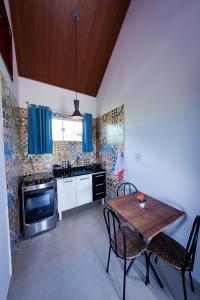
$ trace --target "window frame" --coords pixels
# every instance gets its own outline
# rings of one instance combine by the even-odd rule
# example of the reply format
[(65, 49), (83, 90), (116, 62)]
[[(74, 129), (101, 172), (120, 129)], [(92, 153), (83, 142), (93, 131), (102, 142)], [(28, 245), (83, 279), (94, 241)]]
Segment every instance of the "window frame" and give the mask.
[[(74, 120), (69, 117), (65, 117), (53, 116), (52, 119), (52, 141), (55, 142), (82, 142), (82, 138), (81, 136), (81, 140), (68, 140), (64, 139), (64, 132), (65, 132), (63, 124), (65, 121), (69, 121), (75, 123), (81, 123), (82, 125), (82, 120)], [(53, 120), (61, 120), (62, 122), (62, 130), (61, 128), (62, 134), (62, 140), (54, 140), (53, 137)], [(83, 125), (82, 127), (82, 133), (83, 131)], [(75, 131), (74, 133), (74, 139), (75, 137)]]

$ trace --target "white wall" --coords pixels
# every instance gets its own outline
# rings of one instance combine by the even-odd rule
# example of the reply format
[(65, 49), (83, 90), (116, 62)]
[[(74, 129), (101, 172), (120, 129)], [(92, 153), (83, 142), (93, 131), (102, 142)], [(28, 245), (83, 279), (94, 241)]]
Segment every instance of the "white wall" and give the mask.
[[(32, 104), (42, 105), (47, 106), (52, 108), (54, 112), (61, 112), (65, 113), (72, 114), (74, 110), (74, 104), (73, 100), (75, 99), (75, 92), (70, 90), (65, 89), (43, 83), (25, 78), (19, 76), (19, 105), (26, 108), (26, 101)], [(78, 98), (80, 101), (80, 109), (81, 113), (91, 113), (95, 118), (96, 114), (96, 98), (86, 95), (78, 93)]]
[[(127, 179), (133, 182), (141, 190), (163, 201), (174, 204), (186, 212), (187, 218), (176, 226), (168, 226), (169, 232), (185, 246), (194, 216), (200, 213), (200, 187), (199, 183), (200, 171), (200, 123), (199, 119), (200, 105), (200, 40), (199, 36), (200, 20), (199, 16), (200, 6), (200, 0), (133, 0), (130, 6), (119, 37), (97, 97), (97, 107), (99, 115), (125, 103), (125, 154)], [(194, 276), (200, 283), (200, 240), (199, 242), (197, 252)], [(137, 159), (139, 152), (142, 160)]]

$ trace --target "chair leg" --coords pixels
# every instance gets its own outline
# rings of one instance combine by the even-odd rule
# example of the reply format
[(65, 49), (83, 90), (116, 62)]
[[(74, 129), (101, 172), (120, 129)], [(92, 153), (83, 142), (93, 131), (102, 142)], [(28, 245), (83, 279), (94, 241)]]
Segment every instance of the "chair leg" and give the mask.
[(145, 283), (146, 285), (150, 284), (149, 275), (149, 261), (151, 253), (150, 255), (149, 253), (149, 257), (145, 251), (146, 265), (146, 279)]
[(111, 247), (110, 245), (109, 250), (108, 258), (106, 271), (108, 274), (109, 268), (110, 259), (111, 251)]
[(127, 276), (135, 260), (135, 258), (133, 258), (130, 263), (126, 271), (126, 274)]
[(150, 258), (151, 252), (149, 255), (149, 259), (148, 263), (152, 270), (161, 288), (163, 288), (163, 285), (157, 273), (152, 264), (150, 260)]
[(183, 288), (184, 296), (184, 300), (187, 300), (186, 284), (185, 281), (185, 271), (182, 271), (182, 280)]
[(123, 286), (123, 300), (125, 300), (125, 296), (126, 286), (126, 259), (124, 259), (124, 271)]
[(195, 292), (193, 281), (191, 271), (189, 271), (189, 276), (190, 280), (191, 288), (192, 291)]

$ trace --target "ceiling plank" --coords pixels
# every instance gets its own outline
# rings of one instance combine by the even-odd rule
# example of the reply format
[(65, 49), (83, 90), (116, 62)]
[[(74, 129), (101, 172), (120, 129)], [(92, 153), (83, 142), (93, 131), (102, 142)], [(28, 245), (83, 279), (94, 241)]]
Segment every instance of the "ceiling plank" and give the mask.
[(131, 0), (29, 0), (10, 0), (10, 6), (19, 75), (28, 78), (75, 91), (75, 72), (74, 49), (74, 39), (73, 22), (70, 14), (72, 9), (76, 8), (79, 11), (80, 17), (78, 24), (78, 92), (93, 96), (97, 95), (102, 80), (116, 41)]

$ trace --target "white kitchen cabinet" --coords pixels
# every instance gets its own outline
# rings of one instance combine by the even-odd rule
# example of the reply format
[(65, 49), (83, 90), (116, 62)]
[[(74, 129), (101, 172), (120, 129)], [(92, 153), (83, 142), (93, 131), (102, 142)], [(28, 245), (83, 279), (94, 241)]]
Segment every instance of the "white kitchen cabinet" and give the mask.
[(77, 206), (79, 206), (87, 203), (92, 202), (92, 175), (90, 174), (88, 175), (77, 176)]
[(76, 207), (77, 202), (76, 195), (76, 177), (71, 177), (67, 178), (57, 179), (57, 192), (58, 206), (59, 220), (62, 220), (62, 212), (69, 209)]

